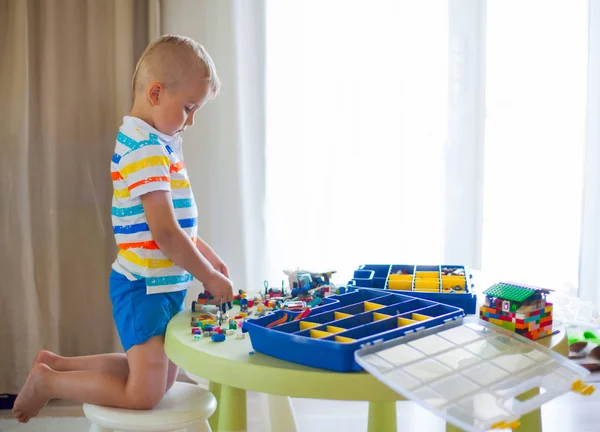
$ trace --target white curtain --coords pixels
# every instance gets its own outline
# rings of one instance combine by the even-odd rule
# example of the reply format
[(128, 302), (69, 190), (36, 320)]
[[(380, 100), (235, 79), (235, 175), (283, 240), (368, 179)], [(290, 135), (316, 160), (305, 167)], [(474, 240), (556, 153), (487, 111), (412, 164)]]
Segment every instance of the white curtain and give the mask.
[[(184, 153), (200, 214), (198, 223), (199, 233), (223, 258), (228, 265), (235, 285), (245, 289), (260, 289), (264, 275), (264, 222), (263, 213), (264, 191), (264, 82), (265, 78), (264, 65), (264, 3), (260, 0), (250, 2), (207, 0), (170, 0), (161, 2), (161, 33), (177, 33), (193, 38), (205, 46), (215, 62), (223, 86), (217, 99), (196, 114), (196, 125), (184, 133)], [(198, 293), (198, 289), (190, 289), (188, 301)]]
[[(598, 139), (598, 27), (588, 35), (588, 19), (597, 21), (598, 0), (584, 1), (540, 0), (489, 2), (477, 0), (453, 0), (422, 2), (376, 0), (366, 4), (360, 1), (297, 2), (272, 0), (267, 2), (267, 230), (268, 276), (276, 280), (284, 267), (333, 267), (349, 275), (360, 263), (436, 263), (467, 264), (494, 278), (513, 279), (563, 290), (578, 287), (580, 232), (583, 234), (581, 290), (598, 292), (600, 253), (596, 252), (599, 231), (594, 225), (600, 204), (596, 165), (589, 167)], [(583, 231), (580, 227), (586, 114), (588, 118), (586, 202)]]
[[(483, 251), (483, 271), (529, 283), (543, 285), (562, 290), (577, 286), (585, 132), (588, 41), (588, 6), (586, 1), (527, 1), (507, 0), (500, 2), (488, 2), (487, 25), (487, 82)], [(590, 80), (599, 80), (597, 76), (590, 76)]]
[(593, 302), (600, 310), (600, 182), (598, 178), (600, 171), (600, 16), (600, 0), (590, 0), (589, 7), (589, 51), (587, 89), (587, 110), (585, 168), (581, 245), (581, 257), (579, 271), (579, 291), (581, 298)]
[(267, 213), (268, 278), (273, 283), (282, 280), (282, 269), (287, 267), (332, 268), (343, 273), (342, 282), (360, 263), (413, 262), (441, 262), (444, 244), (443, 155), (447, 124), (448, 62), (448, 14), (446, 1), (425, 2), (373, 1), (283, 1), (267, 1)]

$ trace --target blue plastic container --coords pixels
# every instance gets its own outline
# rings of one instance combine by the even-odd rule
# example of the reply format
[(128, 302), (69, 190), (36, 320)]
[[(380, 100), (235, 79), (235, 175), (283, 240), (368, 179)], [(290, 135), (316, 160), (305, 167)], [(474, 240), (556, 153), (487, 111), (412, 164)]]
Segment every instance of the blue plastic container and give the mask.
[[(360, 288), (376, 288), (424, 299), (461, 308), (468, 314), (477, 314), (477, 300), (473, 290), (472, 278), (466, 266), (456, 265), (418, 265), (396, 264), (367, 264), (361, 266), (355, 271), (352, 279), (348, 282), (349, 286)], [(419, 274), (432, 274), (434, 272), (439, 273), (439, 288), (438, 292), (423, 291), (418, 288)], [(396, 290), (389, 288), (389, 279), (399, 272), (406, 277), (412, 276), (408, 289)], [(452, 290), (453, 279), (458, 279), (458, 276), (442, 275), (442, 269), (464, 270), (464, 274), (461, 290)]]
[[(298, 321), (291, 321), (301, 312), (285, 311), (278, 311), (270, 315), (245, 321), (244, 328), (248, 330), (252, 345), (255, 351), (299, 364), (341, 372), (357, 371), (361, 369), (354, 359), (354, 352), (365, 344), (397, 338), (411, 332), (425, 328), (430, 328), (464, 316), (464, 311), (460, 308), (408, 296), (392, 291), (384, 291), (380, 289), (356, 288), (346, 293), (329, 297), (330, 303), (313, 309), (308, 317)], [(269, 324), (281, 318), (286, 312), (288, 316), (288, 322), (269, 328)]]

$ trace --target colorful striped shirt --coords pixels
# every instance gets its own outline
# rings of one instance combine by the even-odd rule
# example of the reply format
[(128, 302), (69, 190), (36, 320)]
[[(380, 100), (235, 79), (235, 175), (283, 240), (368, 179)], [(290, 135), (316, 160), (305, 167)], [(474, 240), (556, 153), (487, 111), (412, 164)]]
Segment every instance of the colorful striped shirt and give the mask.
[(138, 118), (125, 116), (117, 137), (115, 151), (112, 158), (111, 169), (114, 191), (112, 203), (112, 226), (119, 252), (112, 268), (132, 280), (145, 279), (148, 294), (178, 291), (187, 288), (193, 279), (192, 275), (172, 262), (158, 247), (149, 228), (141, 200), (142, 195), (155, 191), (170, 191), (175, 214), (180, 226), (194, 242), (197, 235), (197, 210), (184, 162), (180, 137), (163, 134)]

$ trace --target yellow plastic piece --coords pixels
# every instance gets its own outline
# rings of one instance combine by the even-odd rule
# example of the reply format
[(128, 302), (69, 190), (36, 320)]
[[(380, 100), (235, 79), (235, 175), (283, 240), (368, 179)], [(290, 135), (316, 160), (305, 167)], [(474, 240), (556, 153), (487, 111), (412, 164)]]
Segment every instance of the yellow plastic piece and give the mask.
[(489, 318), (489, 322), (496, 325), (501, 326), (503, 325), (503, 321), (498, 319), (493, 318)]
[(439, 281), (437, 278), (421, 278), (415, 280), (415, 290), (420, 289), (434, 289), (439, 290), (440, 286)]
[(393, 290), (406, 290), (410, 291), (412, 288), (412, 279), (410, 280), (389, 280), (388, 283), (388, 289)]
[(244, 312), (240, 312), (239, 315), (239, 316), (244, 317), (244, 318), (248, 316), (248, 313)]
[(406, 319), (408, 318), (398, 318), (398, 327), (402, 327), (406, 326), (411, 325), (417, 322), (416, 320)]
[(318, 330), (310, 330), (310, 337), (319, 339), (320, 338), (324, 338), (330, 336), (332, 333), (327, 332)]
[(412, 315), (412, 319), (418, 321), (423, 321), (430, 320), (432, 317), (416, 313), (413, 313)]
[(417, 292), (435, 292), (439, 293), (439, 288), (417, 288), (415, 287), (414, 291)]
[(339, 312), (334, 312), (334, 316), (335, 320), (340, 320), (346, 318), (353, 317), (351, 316), (353, 315)]
[(583, 395), (588, 396), (594, 393), (595, 389), (596, 388), (592, 385), (585, 384), (580, 380), (576, 380), (572, 385), (572, 391), (579, 393)]
[(328, 333), (339, 333), (347, 330), (347, 329), (339, 327), (333, 326), (327, 326), (326, 328)]
[(435, 271), (422, 271), (420, 272), (416, 272), (416, 277), (419, 278), (433, 278), (438, 279), (440, 275), (440, 273)]
[(393, 274), (388, 277), (388, 282), (393, 280), (396, 281), (412, 281), (413, 277), (413, 275), (411, 274)]
[(335, 336), (335, 341), (338, 342), (346, 343), (353, 342), (355, 339), (350, 338), (341, 336)]
[(373, 315), (373, 320), (376, 321), (385, 319), (390, 318), (393, 316), (385, 314), (374, 312)]
[(519, 420), (515, 420), (511, 422), (501, 421), (491, 426), (492, 429), (509, 429), (513, 430), (519, 427), (521, 423), (520, 422)]
[(365, 312), (379, 309), (383, 308), (385, 306), (375, 303), (373, 303), (365, 301), (364, 304), (364, 310)]
[(445, 288), (453, 288), (457, 286), (464, 290), (466, 281), (465, 276), (442, 276), (442, 287)]
[(302, 321), (301, 320), (299, 324), (300, 330), (304, 330), (312, 328), (320, 325), (321, 324), (310, 322)]

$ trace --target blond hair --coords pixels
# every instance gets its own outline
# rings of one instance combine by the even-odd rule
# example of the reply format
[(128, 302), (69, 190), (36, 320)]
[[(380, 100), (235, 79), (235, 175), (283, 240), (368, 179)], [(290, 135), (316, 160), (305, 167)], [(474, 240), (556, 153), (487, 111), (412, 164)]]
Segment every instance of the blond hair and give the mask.
[(211, 100), (219, 93), (221, 84), (216, 72), (216, 68), (212, 59), (204, 47), (192, 39), (184, 36), (169, 34), (161, 37), (147, 46), (137, 63), (132, 81), (134, 94), (142, 92), (149, 83), (155, 81), (161, 82), (167, 88), (175, 88), (187, 83), (197, 71), (196, 66), (202, 66), (204, 73), (203, 79), (209, 80), (211, 86)]

